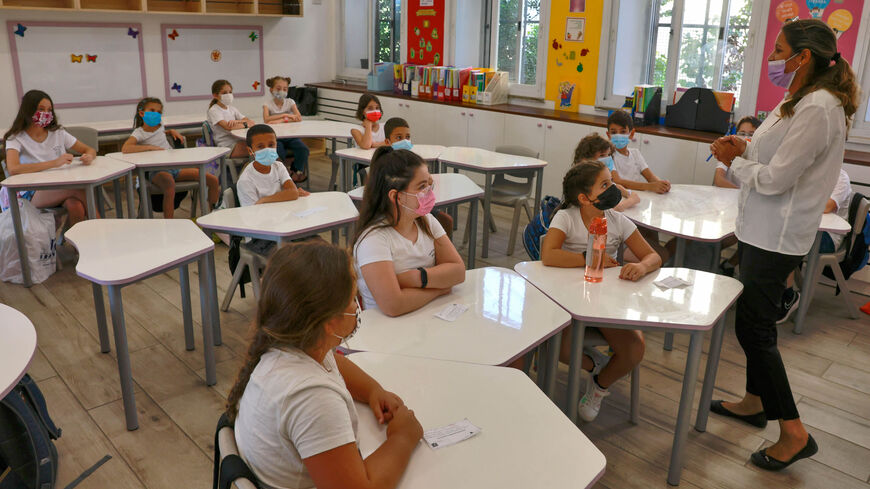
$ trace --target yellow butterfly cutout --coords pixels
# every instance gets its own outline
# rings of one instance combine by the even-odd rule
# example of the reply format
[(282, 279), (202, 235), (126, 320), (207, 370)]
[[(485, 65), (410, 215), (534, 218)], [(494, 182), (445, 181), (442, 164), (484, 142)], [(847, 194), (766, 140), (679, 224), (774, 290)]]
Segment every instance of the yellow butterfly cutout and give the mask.
[(81, 63), (83, 58), (83, 55), (79, 55), (71, 54), (71, 62), (76, 63)]

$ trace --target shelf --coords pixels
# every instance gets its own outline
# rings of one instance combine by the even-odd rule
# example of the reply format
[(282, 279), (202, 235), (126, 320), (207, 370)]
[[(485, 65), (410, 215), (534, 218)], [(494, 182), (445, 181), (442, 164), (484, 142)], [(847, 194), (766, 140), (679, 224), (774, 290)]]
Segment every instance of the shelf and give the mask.
[(224, 0), (206, 0), (206, 13), (209, 14), (213, 13), (224, 14), (254, 14), (254, 5), (253, 0), (242, 1)]
[(260, 15), (271, 15), (294, 16), (302, 17), (302, 0), (258, 0), (258, 9), (257, 13)]
[(0, 9), (11, 9), (68, 10), (94, 12), (142, 12), (208, 15), (234, 15), (276, 17), (303, 17), (303, 0), (0, 0)]
[(6, 7), (19, 8), (34, 8), (67, 9), (75, 9), (75, 4), (74, 0), (3, 0), (2, 6)]
[(185, 13), (202, 13), (202, 4), (200, 0), (146, 0), (147, 10), (149, 12)]
[(142, 11), (142, 5), (141, 0), (80, 0), (80, 9), (89, 11), (92, 10), (117, 11)]

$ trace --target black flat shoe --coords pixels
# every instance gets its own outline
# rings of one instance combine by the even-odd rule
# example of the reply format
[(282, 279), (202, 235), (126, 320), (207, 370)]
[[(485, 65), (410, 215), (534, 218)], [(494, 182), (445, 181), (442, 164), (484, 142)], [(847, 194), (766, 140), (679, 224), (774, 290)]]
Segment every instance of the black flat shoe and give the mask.
[(751, 457), (751, 462), (760, 468), (770, 471), (779, 471), (799, 460), (813, 456), (818, 452), (818, 446), (812, 436), (809, 435), (806, 446), (787, 462), (780, 461), (766, 454), (766, 448), (752, 454)]
[(722, 406), (723, 400), (715, 400), (711, 402), (710, 409), (711, 412), (721, 415), (734, 418), (759, 428), (765, 428), (767, 424), (767, 419), (763, 411), (759, 413), (751, 415), (739, 415), (728, 410)]

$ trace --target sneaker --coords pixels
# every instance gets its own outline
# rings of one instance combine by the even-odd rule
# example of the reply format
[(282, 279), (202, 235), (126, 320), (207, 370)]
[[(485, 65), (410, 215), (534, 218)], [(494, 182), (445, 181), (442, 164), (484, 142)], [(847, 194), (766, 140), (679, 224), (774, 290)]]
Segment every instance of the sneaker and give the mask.
[(797, 310), (800, 302), (800, 293), (791, 288), (787, 288), (783, 295), (781, 309), (781, 316), (776, 322), (777, 325), (782, 324), (787, 321), (792, 314)]
[(598, 375), (608, 363), (610, 359), (610, 356), (602, 352), (598, 348), (590, 347), (583, 347), (583, 353), (591, 358), (593, 363), (593, 368), (589, 375), (593, 376)]
[(597, 417), (600, 410), (602, 400), (611, 393), (606, 389), (602, 389), (595, 383), (594, 379), (590, 379), (588, 388), (578, 405), (578, 414), (581, 419), (586, 422), (593, 422)]

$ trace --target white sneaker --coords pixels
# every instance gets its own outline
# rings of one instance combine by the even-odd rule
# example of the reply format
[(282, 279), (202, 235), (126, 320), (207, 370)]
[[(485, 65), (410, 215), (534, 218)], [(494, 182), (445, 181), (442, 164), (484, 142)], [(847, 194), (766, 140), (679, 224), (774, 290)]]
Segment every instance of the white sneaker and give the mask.
[(593, 363), (593, 368), (589, 375), (593, 376), (600, 373), (610, 360), (610, 356), (602, 352), (598, 348), (592, 347), (583, 347), (583, 353), (591, 358)]
[(599, 413), (602, 400), (611, 393), (606, 389), (602, 389), (595, 383), (594, 379), (590, 379), (587, 391), (581, 399), (578, 405), (578, 414), (581, 419), (586, 422), (591, 422), (595, 420)]

